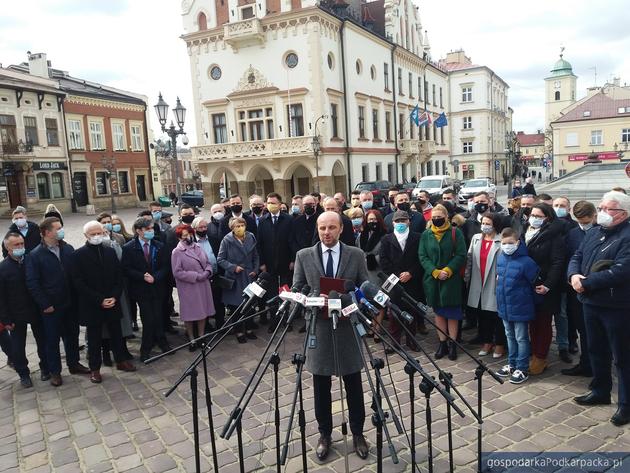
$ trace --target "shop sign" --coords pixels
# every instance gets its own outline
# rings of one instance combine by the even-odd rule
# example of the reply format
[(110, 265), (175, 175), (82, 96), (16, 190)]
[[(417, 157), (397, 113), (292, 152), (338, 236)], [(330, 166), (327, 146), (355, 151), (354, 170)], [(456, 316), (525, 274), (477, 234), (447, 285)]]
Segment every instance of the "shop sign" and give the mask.
[(33, 170), (38, 171), (64, 170), (67, 169), (65, 162), (53, 161), (55, 162), (33, 162)]

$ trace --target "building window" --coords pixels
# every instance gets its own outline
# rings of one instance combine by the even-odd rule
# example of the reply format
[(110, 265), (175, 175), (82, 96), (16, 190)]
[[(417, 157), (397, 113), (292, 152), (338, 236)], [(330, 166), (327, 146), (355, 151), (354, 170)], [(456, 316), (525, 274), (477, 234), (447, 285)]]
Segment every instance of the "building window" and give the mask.
[(402, 82), (402, 68), (398, 68), (398, 93), (399, 95), (403, 95)]
[(567, 147), (578, 146), (578, 133), (576, 132), (571, 132), (566, 134), (565, 141), (566, 139), (565, 146)]
[(369, 167), (367, 164), (363, 164), (362, 167), (362, 181), (364, 182), (369, 181)]
[(389, 91), (389, 68), (387, 63), (384, 63), (384, 71), (383, 75), (384, 79), (384, 86), (385, 90)]
[(198, 22), (197, 20), (198, 26), (198, 30), (200, 31), (207, 30), (207, 18), (205, 14), (206, 13), (200, 12), (198, 16)]
[(241, 20), (249, 19), (254, 17), (254, 8), (253, 6), (250, 6), (240, 9), (241, 13)]
[(376, 69), (374, 65), (373, 64), (370, 68), (370, 75), (372, 80), (375, 80), (376, 78)]
[(424, 80), (424, 101), (428, 103), (428, 95), (429, 85), (427, 80)]
[(409, 73), (408, 74), (408, 85), (409, 97), (413, 97), (413, 76), (411, 72)]
[(415, 123), (413, 123), (410, 119), (409, 123), (410, 131), (410, 139), (414, 139), (415, 137)]
[(437, 128), (434, 122), (433, 127), (433, 137), (436, 144), (438, 144)]
[(445, 160), (442, 160), (442, 175), (446, 175), (447, 173), (447, 165)]
[(399, 114), (399, 135), (401, 139), (404, 139), (405, 135), (404, 128), (404, 116), (403, 114)]
[(302, 104), (293, 104), (287, 107), (287, 112), (289, 119), (289, 136), (304, 136), (304, 130), (303, 113)]
[(119, 193), (124, 194), (128, 193), (130, 192), (129, 183), (129, 175), (128, 171), (118, 171), (118, 189)]
[(463, 117), (463, 129), (466, 130), (472, 129), (472, 117), (468, 116), (469, 117)]
[(417, 84), (418, 88), (418, 100), (420, 101), (424, 100), (422, 98), (422, 77), (420, 76), (418, 76)]
[(435, 107), (437, 105), (436, 100), (436, 85), (434, 84), (432, 84), (432, 103)]
[(439, 89), (439, 104), (440, 108), (444, 108), (443, 105), (443, 89), (441, 86)]
[(71, 150), (81, 150), (84, 148), (82, 136), (81, 125), (81, 120), (68, 120), (67, 124), (68, 130), (68, 136), (69, 146)]
[[(272, 108), (266, 109), (257, 109), (245, 111), (239, 111), (239, 122), (240, 136), (242, 141), (255, 141), (267, 139), (273, 139), (273, 119)], [(224, 114), (217, 114), (213, 116), (213, 130), (215, 143), (227, 143), (227, 132)]]
[(387, 111), (386, 113), (385, 111), (385, 126), (386, 140), (391, 140), (391, 112)]
[(388, 163), (387, 167), (388, 171), (388, 179), (390, 182), (394, 182), (395, 180), (394, 164), (392, 163)]
[(299, 60), (297, 54), (291, 52), (286, 55), (285, 60), (285, 64), (290, 68), (295, 68), (298, 64)]
[(358, 116), (359, 134), (359, 138), (365, 138), (365, 107), (363, 106), (359, 106), (358, 109)]
[(334, 138), (338, 138), (339, 136), (338, 125), (338, 105), (333, 103), (332, 105), (331, 103), (331, 117), (332, 137)]
[(472, 141), (465, 141), (461, 144), (463, 144), (463, 153), (465, 154), (469, 154), (473, 153), (473, 145)]
[(17, 145), (16, 124), (15, 117), (11, 115), (0, 115), (0, 136), (3, 152), (12, 152), (14, 148), (17, 153)]
[(214, 141), (215, 144), (227, 143), (227, 134), (226, 117), (224, 113), (219, 114), (213, 114), (212, 118)]
[(37, 123), (35, 117), (24, 117), (24, 123), (26, 143), (34, 146), (38, 146), (39, 142), (38, 143)]
[(131, 132), (132, 148), (133, 151), (143, 151), (142, 133), (140, 125), (131, 125), (130, 128)]
[(630, 128), (625, 128), (627, 129), (622, 129), (621, 137), (621, 141), (624, 143), (630, 143)]
[(559, 101), (560, 99), (560, 91), (556, 91), (555, 94), (554, 99), (555, 97), (555, 101)]
[(106, 195), (109, 193), (108, 188), (108, 172), (104, 171), (97, 171), (95, 174), (96, 191), (97, 195)]
[(375, 166), (376, 172), (376, 180), (382, 180), (382, 165), (381, 163), (377, 163)]
[(357, 58), (355, 65), (356, 71), (359, 76), (362, 72), (362, 64), (360, 60), (358, 59)]
[(115, 151), (125, 151), (124, 128), (123, 124), (119, 123), (113, 123), (112, 125), (113, 143)]
[(65, 196), (64, 186), (63, 179), (63, 174), (58, 172), (51, 174), (51, 178), (52, 186), (51, 185), (52, 193), (52, 199), (64, 198)]
[(334, 66), (334, 56), (332, 52), (329, 52), (327, 56), (327, 60), (328, 66), (330, 70), (333, 70)]
[(91, 149), (94, 150), (105, 150), (104, 145), (102, 124), (99, 122), (89, 122), (90, 131), (90, 135)]
[(58, 131), (57, 120), (53, 118), (46, 118), (45, 120), (47, 143), (50, 146), (59, 146), (59, 140)]
[(444, 138), (444, 127), (441, 127), (440, 130), (440, 143), (441, 145), (445, 145)]
[(263, 112), (262, 108), (257, 110), (249, 110), (247, 116), (248, 120), (249, 140), (253, 141), (264, 140), (264, 127)]
[(462, 87), (462, 102), (466, 103), (471, 102), (473, 101), (472, 96), (472, 87)]
[(602, 145), (603, 143), (603, 135), (602, 130), (592, 130), (591, 133), (591, 138), (590, 145)]
[(265, 111), (265, 120), (267, 136), (267, 139), (273, 139), (274, 137), (274, 130), (273, 113), (273, 109), (271, 108), (266, 108)]
[(49, 175), (46, 173), (38, 173), (36, 178), (39, 198), (41, 200), (46, 199), (50, 199), (50, 184)]
[(372, 121), (373, 135), (373, 139), (379, 139), (379, 132), (378, 114), (379, 114), (378, 110), (372, 110)]

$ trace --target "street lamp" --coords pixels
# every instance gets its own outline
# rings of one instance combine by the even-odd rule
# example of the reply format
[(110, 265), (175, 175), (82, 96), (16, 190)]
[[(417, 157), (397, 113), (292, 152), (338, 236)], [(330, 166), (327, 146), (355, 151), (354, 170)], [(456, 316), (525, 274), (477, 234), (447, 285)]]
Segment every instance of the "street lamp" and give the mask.
[(508, 192), (508, 199), (512, 194), (512, 184), (515, 177), (521, 175), (521, 165), (520, 161), (521, 153), (519, 147), (519, 143), (516, 138), (516, 134), (513, 130), (509, 132), (506, 132), (505, 141), (506, 139), (506, 146), (505, 153), (508, 169), (511, 169), (507, 192)]
[(103, 156), (101, 159), (102, 164), (107, 171), (111, 200), (111, 213), (115, 214), (117, 211), (115, 200), (115, 194), (118, 193), (118, 185), (116, 173), (116, 160), (115, 156), (109, 157)]
[(314, 129), (314, 135), (312, 138), (312, 147), (315, 159), (316, 183), (315, 188), (318, 193), (320, 189), (319, 182), (319, 163), (318, 159), (321, 149), (321, 145), (317, 129), (318, 124), (320, 120), (328, 118), (328, 115), (319, 116), (315, 122)]
[(177, 160), (177, 139), (178, 135), (183, 135), (182, 142), (185, 146), (189, 142), (184, 130), (184, 125), (186, 113), (186, 108), (182, 106), (179, 97), (177, 97), (176, 105), (173, 111), (178, 128), (177, 129), (172, 120), (170, 126), (166, 127), (169, 106), (164, 100), (160, 92), (158, 102), (154, 107), (161, 127), (161, 130), (167, 134), (171, 140), (171, 157), (175, 166), (176, 190), (178, 206), (181, 206), (181, 181), (179, 173), (179, 168)]

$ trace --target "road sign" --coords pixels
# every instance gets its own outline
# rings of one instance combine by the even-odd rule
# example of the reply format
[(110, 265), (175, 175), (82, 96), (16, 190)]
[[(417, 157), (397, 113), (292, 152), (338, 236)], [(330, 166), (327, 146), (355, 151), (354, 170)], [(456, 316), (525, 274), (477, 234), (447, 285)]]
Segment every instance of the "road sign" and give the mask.
[(455, 167), (459, 166), (460, 162), (458, 159), (454, 159), (452, 162), (452, 165)]
[(500, 168), (500, 162), (499, 160), (495, 160), (494, 165), (495, 163), (495, 170), (499, 170)]
[(625, 171), (626, 175), (630, 178), (630, 163), (628, 163), (625, 167)]

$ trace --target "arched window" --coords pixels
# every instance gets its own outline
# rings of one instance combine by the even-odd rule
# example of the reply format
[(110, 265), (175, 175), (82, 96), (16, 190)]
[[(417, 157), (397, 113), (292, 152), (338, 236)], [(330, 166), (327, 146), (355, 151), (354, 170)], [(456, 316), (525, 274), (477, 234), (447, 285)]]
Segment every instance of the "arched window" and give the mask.
[(206, 30), (207, 30), (207, 18), (205, 14), (206, 13), (201, 12), (198, 16), (198, 27), (199, 31)]
[(560, 100), (560, 91), (556, 91), (555, 94), (555, 100), (558, 101)]
[(50, 199), (50, 184), (49, 175), (46, 173), (38, 173), (36, 178), (39, 197), (40, 200), (46, 199)]
[(52, 192), (52, 198), (55, 199), (60, 198), (64, 198), (65, 196), (63, 178), (63, 174), (58, 172), (52, 174), (51, 178), (52, 184), (51, 188)]
[(442, 174), (445, 175), (447, 174), (447, 165), (445, 160), (443, 160), (442, 163)]

